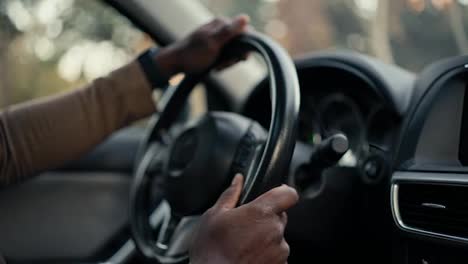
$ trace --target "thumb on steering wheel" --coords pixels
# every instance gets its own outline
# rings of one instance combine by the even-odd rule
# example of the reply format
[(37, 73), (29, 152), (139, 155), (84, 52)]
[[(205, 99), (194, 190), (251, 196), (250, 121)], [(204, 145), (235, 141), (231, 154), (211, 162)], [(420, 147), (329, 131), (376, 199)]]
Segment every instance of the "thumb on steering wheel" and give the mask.
[(235, 208), (239, 200), (243, 185), (243, 176), (240, 174), (236, 174), (231, 184), (221, 195), (217, 201), (214, 207), (216, 208), (227, 209), (231, 209)]

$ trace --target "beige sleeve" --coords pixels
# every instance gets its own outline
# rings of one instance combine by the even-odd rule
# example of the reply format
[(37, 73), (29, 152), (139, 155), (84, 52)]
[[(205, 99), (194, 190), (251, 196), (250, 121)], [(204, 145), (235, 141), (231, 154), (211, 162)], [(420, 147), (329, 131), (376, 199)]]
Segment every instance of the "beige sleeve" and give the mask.
[(41, 171), (57, 167), (67, 162), (78, 158), (89, 151), (114, 131), (134, 121), (147, 116), (155, 111), (150, 87), (138, 62), (133, 62), (113, 72), (107, 77), (97, 79), (89, 85), (83, 88), (51, 97), (37, 100), (18, 105), (5, 109), (0, 115), (0, 186), (20, 181)]

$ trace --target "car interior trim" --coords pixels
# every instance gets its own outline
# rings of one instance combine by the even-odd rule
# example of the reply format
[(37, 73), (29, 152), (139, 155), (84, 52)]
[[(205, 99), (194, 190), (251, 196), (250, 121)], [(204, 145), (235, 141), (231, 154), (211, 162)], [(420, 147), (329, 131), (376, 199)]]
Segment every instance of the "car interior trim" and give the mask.
[(384, 64), (368, 56), (349, 51), (337, 51), (331, 52), (323, 51), (308, 55), (296, 60), (296, 67), (300, 69), (318, 66), (318, 67), (329, 66), (339, 68), (358, 75), (362, 79), (367, 82), (378, 95), (382, 97), (388, 106), (400, 115), (404, 115), (408, 109), (415, 79), (414, 74), (393, 66)]
[(391, 188), (391, 208), (394, 220), (397, 226), (400, 230), (414, 234), (432, 238), (441, 239), (457, 243), (468, 244), (468, 237), (460, 237), (426, 230), (409, 226), (403, 221), (399, 205), (399, 191), (400, 183), (427, 184), (441, 184), (445, 185), (450, 184), (454, 184), (468, 186), (468, 175), (451, 173), (436, 173), (420, 172), (398, 171), (393, 174), (393, 182)]

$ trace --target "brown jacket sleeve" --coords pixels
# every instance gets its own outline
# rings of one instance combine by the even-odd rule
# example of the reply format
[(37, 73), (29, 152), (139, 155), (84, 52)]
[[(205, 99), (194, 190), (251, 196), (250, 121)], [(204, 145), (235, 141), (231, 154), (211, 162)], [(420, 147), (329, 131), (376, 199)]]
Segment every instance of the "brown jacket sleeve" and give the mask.
[(13, 183), (44, 170), (57, 167), (67, 162), (78, 158), (102, 141), (114, 131), (134, 121), (149, 115), (155, 111), (150, 87), (138, 62), (133, 62), (115, 71), (106, 77), (95, 80), (87, 87), (44, 99), (37, 100), (8, 108), (0, 113), (0, 186)]

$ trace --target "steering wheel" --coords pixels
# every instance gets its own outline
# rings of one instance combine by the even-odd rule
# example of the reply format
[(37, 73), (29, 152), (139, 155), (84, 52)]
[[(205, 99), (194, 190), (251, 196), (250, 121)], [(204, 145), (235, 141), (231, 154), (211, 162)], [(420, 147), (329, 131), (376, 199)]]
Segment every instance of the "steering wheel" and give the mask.
[[(264, 192), (285, 182), (287, 171), (294, 149), (296, 137), (296, 122), (299, 111), (300, 97), (298, 77), (293, 63), (286, 51), (268, 37), (259, 33), (248, 33), (234, 40), (223, 49), (221, 58), (231, 57), (240, 52), (258, 52), (265, 61), (269, 72), (272, 113), (270, 127), (268, 132), (256, 122), (238, 114), (225, 112), (210, 112), (179, 130), (173, 140), (169, 135), (174, 123), (194, 86), (204, 78), (214, 66), (203, 74), (187, 75), (179, 86), (166, 90), (158, 105), (159, 113), (149, 127), (147, 137), (143, 140), (136, 163), (130, 195), (130, 223), (134, 242), (141, 253), (147, 258), (156, 260), (163, 264), (183, 262), (187, 260), (192, 235), (200, 215), (212, 206), (236, 173), (242, 173), (245, 177), (245, 182), (241, 196), (240, 205), (249, 202)], [(157, 175), (162, 175), (164, 180), (164, 195), (156, 209), (150, 203), (152, 180)]]

